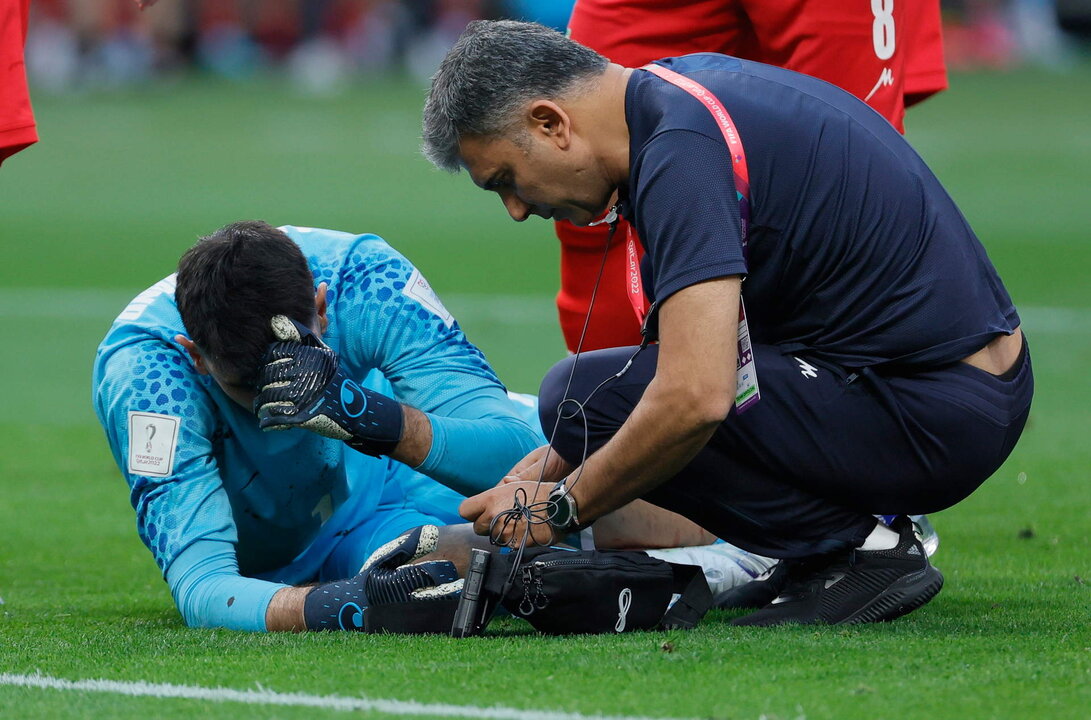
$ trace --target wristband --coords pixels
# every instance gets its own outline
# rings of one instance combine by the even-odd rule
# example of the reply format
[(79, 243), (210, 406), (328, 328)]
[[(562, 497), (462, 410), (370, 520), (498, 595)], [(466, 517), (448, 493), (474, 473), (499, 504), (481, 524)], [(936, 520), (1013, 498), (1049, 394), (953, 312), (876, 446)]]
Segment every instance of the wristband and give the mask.
[(365, 576), (361, 574), (345, 580), (321, 585), (315, 588), (305, 597), (303, 613), (305, 626), (308, 630), (321, 631), (336, 631), (341, 630), (364, 631), (364, 615), (368, 606), (364, 585)]

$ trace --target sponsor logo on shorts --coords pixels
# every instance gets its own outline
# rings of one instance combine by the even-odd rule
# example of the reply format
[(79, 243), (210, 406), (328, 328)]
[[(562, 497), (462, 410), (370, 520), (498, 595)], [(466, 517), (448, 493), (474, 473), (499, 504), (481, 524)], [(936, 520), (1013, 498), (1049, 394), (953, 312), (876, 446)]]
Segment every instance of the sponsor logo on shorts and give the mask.
[(813, 379), (817, 377), (818, 368), (797, 357), (793, 356), (793, 357), (799, 364), (801, 374), (805, 377)]

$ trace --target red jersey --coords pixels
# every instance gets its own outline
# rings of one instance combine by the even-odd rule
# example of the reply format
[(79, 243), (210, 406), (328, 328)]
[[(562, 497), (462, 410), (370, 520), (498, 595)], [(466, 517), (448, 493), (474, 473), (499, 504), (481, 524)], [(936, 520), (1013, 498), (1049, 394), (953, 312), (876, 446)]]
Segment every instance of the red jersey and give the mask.
[[(901, 132), (905, 107), (947, 88), (938, 0), (861, 0), (849, 3), (842, 0), (577, 0), (569, 26), (570, 37), (626, 67), (638, 67), (659, 58), (702, 52), (716, 52), (774, 65), (815, 76), (853, 93), (885, 117)], [(562, 245), (561, 288), (556, 300), (568, 349), (575, 350), (587, 314), (604, 247), (606, 227), (578, 228), (564, 221), (555, 226)], [(640, 343), (638, 322), (625, 292), (627, 257), (627, 228), (622, 220), (611, 248), (583, 346), (584, 350)]]
[(783, 67), (828, 81), (860, 97), (901, 130), (906, 94), (920, 100), (947, 87), (940, 31), (940, 9), (938, 0), (920, 0), (914, 3), (891, 0), (865, 0), (853, 3), (842, 0), (577, 0), (569, 27), (571, 38), (628, 67), (637, 67), (659, 58), (701, 52), (716, 52)]
[(24, 57), (24, 50), (29, 12), (29, 0), (0, 0), (0, 162), (38, 140), (27, 84)]

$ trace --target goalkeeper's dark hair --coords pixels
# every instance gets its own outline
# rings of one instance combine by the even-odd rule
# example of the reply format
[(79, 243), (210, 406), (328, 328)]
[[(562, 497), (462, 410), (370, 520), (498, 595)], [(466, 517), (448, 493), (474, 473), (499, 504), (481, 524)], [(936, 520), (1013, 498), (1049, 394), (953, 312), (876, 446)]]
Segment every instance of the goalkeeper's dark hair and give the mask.
[(245, 221), (230, 224), (202, 238), (180, 258), (177, 275), (176, 302), (188, 335), (219, 373), (232, 376), (233, 381), (249, 386), (255, 384), (263, 355), (274, 338), (270, 325), (271, 317), (280, 313), (309, 326), (315, 315), (314, 277), (300, 248), (283, 232), (262, 221)]
[(433, 77), (423, 112), (422, 151), (433, 164), (446, 171), (457, 172), (460, 166), (459, 142), (462, 137), (496, 138), (511, 135), (510, 139), (520, 145), (524, 135), (511, 131), (519, 126), (520, 113), (527, 103), (537, 98), (575, 97), (588, 89), (590, 80), (602, 75), (609, 63), (605, 57), (540, 24), (508, 20), (486, 21), (470, 22)]

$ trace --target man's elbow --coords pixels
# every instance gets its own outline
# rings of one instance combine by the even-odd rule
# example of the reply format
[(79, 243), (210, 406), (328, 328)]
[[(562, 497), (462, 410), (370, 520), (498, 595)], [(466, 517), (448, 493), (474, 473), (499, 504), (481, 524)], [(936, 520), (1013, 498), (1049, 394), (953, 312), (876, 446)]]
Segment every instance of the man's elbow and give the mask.
[(518, 455), (515, 462), (522, 458), (531, 451), (543, 444), (544, 437), (524, 420), (518, 417), (510, 416), (492, 418), (503, 439), (502, 444), (507, 446), (510, 451)]
[(206, 628), (215, 626), (205, 611), (205, 605), (199, 601), (200, 593), (191, 586), (179, 592), (172, 589), (175, 605), (186, 627), (191, 628)]
[(719, 425), (727, 418), (734, 403), (734, 398), (726, 394), (721, 396), (710, 396), (700, 398), (694, 409), (694, 421), (704, 426), (714, 427)]
[(175, 605), (186, 627), (191, 628), (199, 628), (208, 626), (199, 609), (192, 604), (184, 602), (180, 602), (176, 598)]
[(734, 402), (733, 396), (723, 388), (712, 389), (700, 388), (691, 386), (675, 395), (675, 416), (682, 425), (701, 430), (711, 430), (723, 422), (729, 414)]
[(229, 542), (201, 540), (190, 545), (167, 567), (166, 578), (175, 604), (187, 628), (214, 628), (219, 627), (236, 630), (265, 631), (265, 611), (272, 596), (283, 586), (239, 575), (234, 550)]

